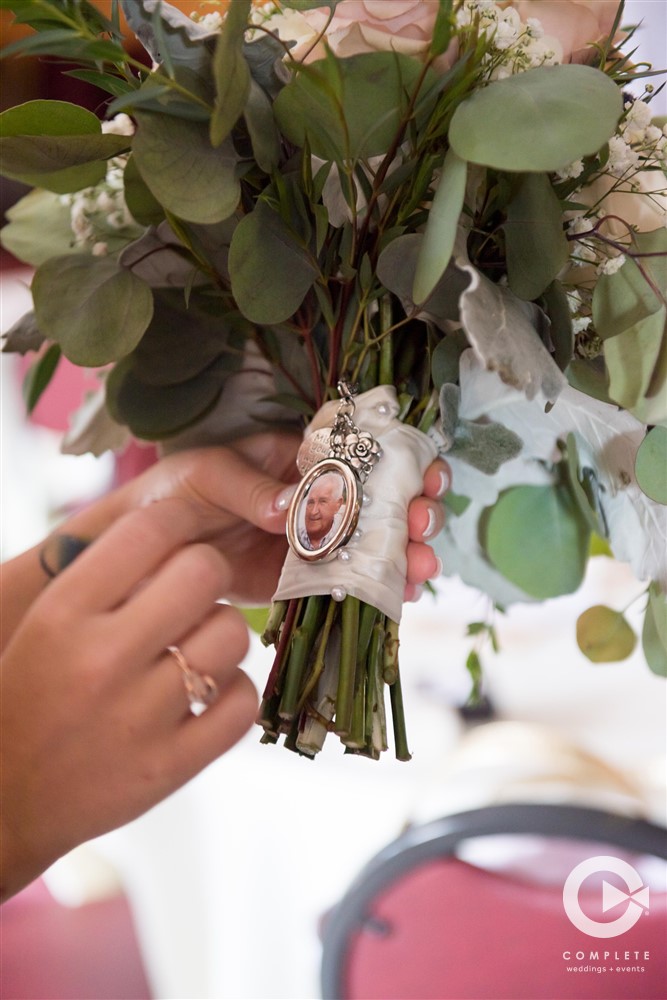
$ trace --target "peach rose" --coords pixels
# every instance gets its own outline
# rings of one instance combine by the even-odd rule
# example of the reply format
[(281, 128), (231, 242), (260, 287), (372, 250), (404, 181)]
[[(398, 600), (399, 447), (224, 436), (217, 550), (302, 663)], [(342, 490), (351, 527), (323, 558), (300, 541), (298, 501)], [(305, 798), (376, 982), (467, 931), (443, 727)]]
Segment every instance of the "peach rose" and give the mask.
[(501, 7), (512, 6), (517, 10), (523, 22), (536, 18), (541, 24), (546, 35), (557, 39), (563, 47), (563, 62), (586, 63), (595, 57), (595, 51), (591, 46), (604, 40), (610, 34), (619, 6), (619, 0), (512, 0), (499, 3)]
[[(312, 62), (324, 55), (323, 43), (315, 44), (318, 35), (326, 29), (326, 42), (337, 56), (344, 57), (375, 51), (394, 51), (422, 59), (427, 54), (439, 7), (439, 0), (340, 0), (328, 28), (329, 11), (324, 7), (297, 13), (287, 9), (270, 19), (268, 26), (284, 40), (290, 39), (297, 42), (291, 50), (292, 57)], [(453, 60), (453, 56), (438, 61), (439, 67), (446, 68)]]

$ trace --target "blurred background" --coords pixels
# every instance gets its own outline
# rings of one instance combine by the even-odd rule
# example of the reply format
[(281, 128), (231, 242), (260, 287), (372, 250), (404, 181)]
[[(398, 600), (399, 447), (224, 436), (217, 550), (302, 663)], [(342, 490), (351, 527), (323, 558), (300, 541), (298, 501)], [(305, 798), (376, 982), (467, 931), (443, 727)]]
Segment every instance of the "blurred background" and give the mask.
[[(483, 649), (485, 705), (476, 713), (465, 708), (471, 683), (464, 665), (475, 640), (466, 636), (467, 623), (487, 617), (486, 599), (455, 580), (441, 580), (436, 597), (406, 607), (401, 629), (402, 668), (412, 763), (400, 764), (387, 755), (380, 763), (347, 757), (331, 742), (314, 764), (278, 748), (259, 745), (257, 730), (178, 793), (134, 823), (72, 853), (0, 911), (3, 941), (0, 995), (5, 998), (155, 998), (246, 998), (256, 1000), (314, 998), (321, 995), (322, 932), (329, 914), (370, 859), (401, 834), (443, 816), (503, 803), (537, 803), (586, 807), (665, 824), (665, 683), (650, 673), (639, 650), (622, 664), (592, 665), (577, 649), (573, 627), (579, 612), (596, 603), (629, 609), (629, 620), (638, 628), (641, 585), (623, 565), (595, 558), (579, 593), (537, 606), (517, 606), (496, 618), (500, 652)], [(21, 394), (22, 363), (15, 355), (1, 355), (1, 547), (4, 560), (35, 543), (72, 509), (108, 489), (117, 475), (151, 457), (135, 451), (118, 459), (62, 456), (58, 448), (67, 417), (85, 391), (85, 374), (65, 367), (27, 421)], [(85, 92), (46, 61), (10, 60), (0, 65), (2, 109), (38, 97), (74, 100), (98, 110), (99, 92)], [(663, 0), (627, 1), (624, 24), (638, 23), (639, 54), (659, 68), (667, 66), (667, 5)], [(664, 996), (646, 976), (610, 985), (553, 985), (562, 957), (547, 942), (542, 996)], [(2, 332), (30, 307), (30, 271), (4, 255), (1, 287)], [(524, 881), (536, 878), (528, 863), (535, 851), (519, 840), (509, 852), (506, 840), (488, 852), (458, 851), (467, 864), (497, 871), (509, 859)], [(271, 655), (255, 639), (245, 667), (258, 686), (263, 687)], [(496, 980), (489, 993), (467, 992), (459, 985), (431, 996), (537, 996)], [(559, 909), (563, 869), (553, 861), (539, 864), (539, 880), (555, 884), (552, 903)], [(2, 211), (23, 193), (18, 185), (3, 181)], [(3, 45), (15, 37), (9, 12), (0, 12)], [(664, 892), (664, 864), (651, 870), (652, 888)], [(439, 949), (451, 931), (444, 926), (435, 928)], [(188, 13), (197, 4), (189, 0), (176, 4)], [(570, 935), (573, 947), (585, 937)]]

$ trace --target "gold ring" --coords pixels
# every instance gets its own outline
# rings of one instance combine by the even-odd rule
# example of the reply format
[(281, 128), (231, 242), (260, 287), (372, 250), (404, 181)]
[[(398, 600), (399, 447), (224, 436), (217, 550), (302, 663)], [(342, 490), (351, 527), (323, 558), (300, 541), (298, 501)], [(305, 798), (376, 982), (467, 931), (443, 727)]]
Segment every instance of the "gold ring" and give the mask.
[(192, 669), (180, 649), (174, 645), (169, 645), (167, 650), (175, 659), (181, 671), (190, 709), (193, 715), (201, 715), (209, 706), (215, 702), (219, 695), (219, 690), (215, 680), (208, 675), (200, 674)]

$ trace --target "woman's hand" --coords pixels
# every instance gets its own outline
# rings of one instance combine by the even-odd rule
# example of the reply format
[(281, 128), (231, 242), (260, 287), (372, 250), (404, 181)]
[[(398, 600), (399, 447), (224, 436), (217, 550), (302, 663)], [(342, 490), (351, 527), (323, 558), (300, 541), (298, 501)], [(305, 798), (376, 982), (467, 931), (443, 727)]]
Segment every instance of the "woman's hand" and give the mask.
[[(196, 505), (170, 498), (122, 516), (39, 595), (17, 629), (3, 654), (1, 724), (4, 764), (2, 771), (2, 898), (16, 892), (72, 847), (139, 816), (232, 746), (252, 724), (258, 706), (253, 684), (237, 666), (247, 652), (248, 634), (242, 615), (232, 607), (214, 604), (228, 589), (234, 574), (231, 564), (211, 545), (201, 543), (201, 513)], [(212, 678), (220, 694), (200, 717), (192, 716), (179, 664), (166, 647), (178, 646), (192, 670)]]
[[(146, 504), (156, 498), (177, 497), (187, 502), (196, 514), (200, 525), (200, 537), (215, 545), (227, 558), (232, 569), (230, 599), (242, 603), (267, 604), (275, 590), (287, 549), (285, 535), (286, 513), (292, 491), (286, 484), (294, 483), (297, 476), (295, 460), (301, 438), (292, 434), (266, 433), (243, 439), (229, 447), (215, 447), (174, 454), (162, 460), (124, 488), (123, 499), (126, 509)], [(408, 582), (405, 599), (415, 599), (424, 581), (439, 574), (441, 567), (428, 543), (444, 525), (444, 513), (440, 500), (449, 485), (449, 469), (445, 462), (437, 459), (427, 470), (424, 480), (424, 494), (411, 503), (409, 510)]]

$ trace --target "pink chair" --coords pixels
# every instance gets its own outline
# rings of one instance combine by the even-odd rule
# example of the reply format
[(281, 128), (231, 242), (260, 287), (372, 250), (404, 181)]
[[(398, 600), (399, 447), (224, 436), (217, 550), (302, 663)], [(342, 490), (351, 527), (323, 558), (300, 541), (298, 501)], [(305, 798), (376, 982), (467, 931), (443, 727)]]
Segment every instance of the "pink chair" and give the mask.
[[(664, 946), (667, 939), (667, 894), (652, 886), (649, 907), (633, 927), (617, 937), (597, 938), (581, 932), (568, 920), (562, 903), (565, 875), (582, 859), (609, 854), (664, 878), (667, 846), (665, 830), (644, 821), (585, 808), (556, 805), (517, 804), (493, 806), (447, 817), (409, 830), (372, 859), (341, 901), (325, 918), (323, 929), (322, 994), (325, 1000), (548, 1000), (603, 998), (610, 1000), (665, 1000), (667, 989)], [(578, 897), (581, 907), (594, 920), (616, 919), (628, 907), (627, 888), (619, 877), (602, 872), (583, 881)], [(516, 856), (506, 867), (481, 867), (462, 858), (474, 856), (475, 844), (493, 848), (493, 837), (506, 856), (508, 843), (528, 844), (529, 863), (522, 865)], [(603, 880), (609, 884), (603, 901)]]

